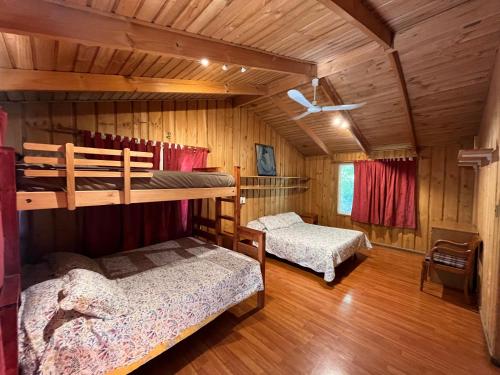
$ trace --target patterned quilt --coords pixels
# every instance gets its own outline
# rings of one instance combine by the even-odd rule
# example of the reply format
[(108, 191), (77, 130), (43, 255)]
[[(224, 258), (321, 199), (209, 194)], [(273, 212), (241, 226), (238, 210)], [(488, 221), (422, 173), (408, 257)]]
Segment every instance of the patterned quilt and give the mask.
[(115, 279), (128, 296), (131, 312), (119, 318), (104, 320), (57, 309), (58, 294), (61, 283), (60, 279), (50, 280), (35, 285), (23, 291), (21, 310), (19, 315), (20, 337), (20, 358), (23, 374), (102, 374), (116, 368), (130, 364), (143, 357), (160, 343), (175, 344), (174, 339), (185, 329), (198, 324), (212, 315), (222, 312), (264, 288), (259, 262), (241, 254), (191, 238), (176, 241), (171, 241), (141, 249), (121, 253), (98, 260), (107, 276)]
[(333, 281), (335, 277), (335, 267), (350, 257), (361, 247), (372, 248), (371, 244), (365, 234), (359, 231), (315, 225), (304, 223), (298, 223), (288, 227), (267, 231), (266, 236), (266, 251), (281, 258), (308, 268), (318, 272), (324, 273), (324, 280), (328, 282)]

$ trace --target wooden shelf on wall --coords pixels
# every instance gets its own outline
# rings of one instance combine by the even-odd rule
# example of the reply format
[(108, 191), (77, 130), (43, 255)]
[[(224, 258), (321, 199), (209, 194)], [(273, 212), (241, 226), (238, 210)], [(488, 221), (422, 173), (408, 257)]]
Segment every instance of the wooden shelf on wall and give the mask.
[(241, 190), (285, 190), (289, 189), (306, 190), (309, 188), (304, 184), (311, 179), (309, 177), (295, 176), (241, 176), (242, 180), (246, 182), (246, 184), (241, 186)]
[(264, 179), (283, 180), (301, 180), (308, 181), (309, 179), (309, 177), (292, 176), (241, 176), (242, 179)]
[(272, 185), (243, 185), (245, 186), (241, 186), (241, 190), (271, 190), (292, 189), (304, 189), (304, 190), (308, 189), (308, 187), (304, 185), (292, 185), (288, 186)]
[(472, 167), (476, 168), (485, 166), (491, 163), (493, 156), (494, 149), (489, 148), (487, 149), (470, 149), (460, 150), (458, 154), (458, 165), (462, 167)]

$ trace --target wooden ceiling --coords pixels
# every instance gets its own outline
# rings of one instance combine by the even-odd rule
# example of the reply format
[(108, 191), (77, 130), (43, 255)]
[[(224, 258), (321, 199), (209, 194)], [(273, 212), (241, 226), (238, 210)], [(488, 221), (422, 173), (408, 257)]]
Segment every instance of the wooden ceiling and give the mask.
[[(83, 30), (73, 30), (68, 19), (64, 28), (49, 30), (50, 22), (43, 26), (43, 15), (38, 22), (33, 9), (31, 30), (20, 30), (10, 16), (0, 20), (0, 68), (8, 69), (68, 72), (220, 82), (229, 85), (249, 85), (265, 92), (261, 98), (252, 97), (252, 90), (236, 96), (233, 103), (244, 103), (306, 155), (360, 150), (359, 137), (333, 123), (336, 114), (324, 113), (310, 115), (299, 122), (290, 120), (290, 113), (297, 114), (303, 109), (286, 97), (286, 90), (297, 86), (308, 97), (312, 96), (311, 86), (297, 72), (317, 64), (318, 75), (324, 76), (344, 103), (367, 102), (365, 106), (350, 113), (352, 122), (370, 149), (409, 148), (451, 141), (477, 133), (495, 55), (500, 43), (500, 8), (497, 0), (363, 0), (365, 14), (353, 20), (343, 14), (345, 9), (335, 10), (350, 2), (335, 0), (48, 0), (43, 3), (62, 11), (66, 10), (118, 22), (131, 21), (134, 27), (150, 27), (153, 35), (175, 31), (181, 38), (200, 37), (199, 53), (203, 53), (203, 43), (220, 42), (221, 58), (215, 56), (208, 67), (203, 67), (195, 57), (198, 50), (173, 40), (175, 53), (170, 54), (164, 46), (140, 39), (138, 29), (132, 27), (124, 39), (111, 28), (100, 33), (91, 31), (80, 41)], [(10, 88), (8, 92), (0, 92), (0, 100), (163, 100), (209, 98), (226, 98), (233, 93), (116, 92), (112, 89), (97, 91), (41, 89), (27, 85), (25, 90)], [(380, 42), (377, 32), (393, 37), (393, 50)], [(388, 53), (395, 50), (399, 56), (402, 80)], [(15, 0), (0, 0), (1, 9), (15, 9)], [(319, 89), (319, 104), (332, 104), (331, 98)], [(248, 70), (243, 73), (239, 70), (244, 62)], [(228, 71), (221, 70), (224, 62), (228, 63)]]
[(62, 2), (71, 5), (88, 7), (94, 10), (111, 13), (199, 35), (298, 59), (319, 62), (331, 60), (333, 56), (355, 49), (369, 41), (363, 34), (315, 0), (213, 0), (179, 0), (175, 1), (161, 0), (99, 0), (93, 1), (81, 0), (66, 0)]

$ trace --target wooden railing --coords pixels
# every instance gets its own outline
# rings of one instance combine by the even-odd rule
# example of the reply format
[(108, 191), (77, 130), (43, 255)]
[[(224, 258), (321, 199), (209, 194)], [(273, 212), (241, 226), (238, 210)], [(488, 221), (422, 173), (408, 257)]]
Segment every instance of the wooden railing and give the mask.
[[(193, 199), (213, 198), (223, 196), (235, 196), (240, 187), (191, 188), (159, 189), (131, 189), (132, 178), (153, 178), (153, 173), (143, 170), (152, 168), (154, 163), (147, 161), (134, 161), (133, 158), (152, 159), (153, 154), (149, 152), (131, 151), (130, 149), (118, 150), (75, 146), (71, 143), (60, 145), (29, 143), (25, 143), (24, 148), (29, 151), (45, 152), (51, 156), (25, 156), (24, 161), (28, 164), (44, 164), (49, 165), (50, 169), (26, 169), (24, 173), (28, 177), (66, 177), (65, 191), (18, 191), (17, 196), (17, 210), (32, 210), (58, 208), (66, 208), (73, 211), (76, 207), (121, 204), (141, 203)], [(76, 191), (76, 179), (80, 177), (109, 178), (123, 178), (123, 190), (98, 190)], [(87, 159), (79, 155), (103, 155), (115, 160)], [(98, 170), (103, 167), (117, 168), (119, 170)], [(239, 177), (236, 181), (239, 186)]]
[[(150, 152), (131, 151), (128, 147), (123, 150), (105, 149), (100, 148), (80, 147), (75, 146), (71, 143), (60, 145), (29, 143), (24, 143), (24, 150), (63, 153), (65, 157), (26, 156), (23, 161), (28, 164), (44, 164), (64, 167), (64, 170), (47, 170), (27, 169), (24, 175), (32, 177), (66, 177), (67, 210), (76, 210), (76, 184), (75, 179), (78, 177), (114, 177), (123, 178), (124, 194), (124, 204), (131, 204), (131, 178), (141, 178), (154, 176), (151, 172), (132, 172), (132, 168), (141, 168), (145, 169), (154, 167), (152, 162), (135, 162), (131, 161), (131, 157), (137, 157), (151, 159), (154, 155)], [(106, 160), (79, 158), (75, 157), (76, 154), (89, 155), (101, 155), (120, 158), (123, 160)], [(110, 167), (123, 168), (123, 171), (77, 170), (78, 166), (93, 167)]]

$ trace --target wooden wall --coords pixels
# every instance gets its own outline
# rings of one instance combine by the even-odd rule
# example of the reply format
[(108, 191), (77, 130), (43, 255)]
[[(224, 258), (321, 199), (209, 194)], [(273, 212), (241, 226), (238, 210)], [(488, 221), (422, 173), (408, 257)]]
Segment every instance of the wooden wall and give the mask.
[(479, 172), (477, 200), (477, 226), (484, 245), (482, 260), (481, 293), (481, 302), (480, 311), (486, 337), (491, 355), (500, 363), (500, 327), (499, 323), (500, 305), (500, 291), (499, 287), (500, 277), (500, 220), (499, 215), (495, 213), (495, 209), (500, 203), (500, 168), (498, 160), (498, 146), (500, 142), (500, 54), (498, 54), (490, 85), (488, 100), (484, 112), (478, 140), (478, 148), (492, 148), (497, 150), (492, 164), (481, 168)]
[[(24, 140), (49, 143), (75, 142), (77, 130), (88, 130), (182, 144), (207, 147), (211, 150), (208, 160), (209, 166), (221, 166), (228, 172), (232, 172), (234, 165), (240, 165), (242, 176), (256, 175), (255, 143), (274, 145), (278, 175), (298, 176), (303, 175), (305, 162), (303, 156), (272, 129), (252, 113), (243, 108), (232, 108), (231, 102), (222, 100), (198, 100), (194, 101), (160, 102), (161, 101), (49, 103), (1, 103), (9, 114), (9, 121), (7, 143), (20, 151)], [(51, 249), (66, 250), (77, 237), (77, 224), (69, 225), (68, 222), (75, 222), (74, 215), (66, 210), (35, 212), (33, 244), (45, 252)], [(247, 203), (242, 208), (242, 224), (259, 216), (292, 210), (300, 211), (303, 193), (279, 190), (247, 192)]]
[[(306, 175), (311, 178), (310, 189), (305, 195), (304, 211), (318, 213), (320, 224), (360, 230), (366, 232), (372, 242), (423, 253), (428, 249), (430, 236), (430, 226), (433, 221), (441, 221), (461, 223), (473, 223), (473, 213), (474, 175), (472, 168), (457, 168), (457, 155), (459, 148), (472, 148), (472, 139), (458, 144), (422, 148), (419, 155), (418, 172), (418, 226), (416, 230), (388, 228), (382, 226), (361, 224), (351, 221), (351, 217), (337, 214), (338, 163), (356, 160), (362, 160), (367, 158), (364, 153), (351, 153), (337, 154), (331, 159), (324, 157), (306, 157)], [(402, 157), (407, 155), (403, 152), (378, 153), (377, 157)]]

